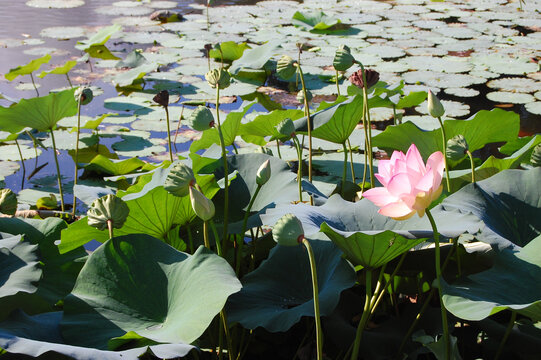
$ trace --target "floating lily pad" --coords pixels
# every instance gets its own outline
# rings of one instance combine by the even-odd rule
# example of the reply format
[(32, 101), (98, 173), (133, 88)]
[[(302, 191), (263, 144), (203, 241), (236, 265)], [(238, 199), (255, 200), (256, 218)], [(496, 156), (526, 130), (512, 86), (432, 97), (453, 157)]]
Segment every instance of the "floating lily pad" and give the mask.
[(532, 102), (528, 103), (525, 105), (525, 109), (532, 114), (541, 115), (541, 102), (539, 101), (535, 101), (537, 102)]
[(103, 6), (95, 9), (94, 10), (97, 14), (111, 16), (139, 16), (149, 14), (153, 12), (152, 8), (144, 6), (129, 7), (113, 6)]
[(86, 3), (82, 0), (30, 0), (26, 2), (27, 6), (39, 8), (73, 8), (82, 6)]
[[(16, 161), (20, 160), (20, 157), (18, 149), (16, 145), (4, 145), (0, 147), (0, 160), (7, 161)], [(23, 145), (20, 145), (21, 150), (23, 159), (32, 159), (36, 157), (36, 152), (34, 148)], [(37, 156), (41, 155), (42, 151), (38, 147), (37, 152)]]
[(135, 96), (131, 96), (125, 97), (122, 96), (106, 99), (104, 103), (104, 107), (111, 110), (123, 111), (127, 111), (140, 109), (148, 107), (151, 105), (151, 100), (144, 97)]
[(0, 178), (4, 178), (17, 172), (20, 168), (20, 166), (18, 162), (12, 161), (3, 161), (1, 162), (0, 163)]
[(56, 26), (54, 27), (50, 27), (42, 29), (39, 36), (46, 37), (56, 39), (61, 39), (63, 40), (76, 38), (86, 36), (86, 31), (83, 27), (75, 26)]
[(479, 91), (474, 89), (468, 88), (456, 87), (452, 87), (450, 88), (445, 88), (444, 91), (446, 94), (455, 96), (467, 98), (468, 97), (474, 97), (479, 95)]
[(489, 81), (487, 84), (488, 87), (510, 92), (527, 93), (531, 93), (537, 91), (541, 88), (541, 82), (532, 79), (526, 78), (521, 78), (516, 77), (512, 78), (502, 78)]
[[(57, 149), (68, 150), (75, 149), (76, 143), (77, 132), (59, 131), (55, 131), (55, 140)], [(89, 133), (80, 133), (79, 144), (79, 149), (84, 148), (95, 145), (97, 143), (98, 139), (96, 135)], [(43, 141), (43, 144), (47, 147), (52, 149), (52, 140), (50, 137)]]
[(472, 63), (486, 67), (489, 71), (501, 74), (514, 75), (524, 75), (524, 74), (538, 71), (538, 65), (530, 61), (530, 59), (524, 58), (518, 58), (506, 57), (496, 54), (491, 55), (480, 56), (472, 58)]
[(500, 103), (524, 104), (534, 102), (535, 98), (531, 95), (526, 93), (521, 93), (502, 91), (496, 91), (494, 92), (490, 92), (486, 95), (489, 100)]

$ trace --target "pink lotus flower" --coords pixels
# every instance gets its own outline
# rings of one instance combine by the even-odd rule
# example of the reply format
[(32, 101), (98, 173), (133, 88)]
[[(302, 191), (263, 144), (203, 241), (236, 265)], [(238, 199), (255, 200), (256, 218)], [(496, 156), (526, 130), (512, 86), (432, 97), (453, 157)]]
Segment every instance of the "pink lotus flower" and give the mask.
[(409, 218), (417, 212), (420, 217), (424, 216), (425, 210), (432, 202), (440, 196), (443, 188), (441, 184), (444, 167), (444, 157), (440, 151), (434, 153), (427, 159), (426, 167), (416, 145), (412, 144), (406, 153), (395, 151), (392, 155), (390, 160), (380, 160), (378, 168), (379, 172), (375, 175), (384, 187), (374, 188), (366, 191), (361, 195), (380, 207), (379, 213), (397, 220), (404, 220)]

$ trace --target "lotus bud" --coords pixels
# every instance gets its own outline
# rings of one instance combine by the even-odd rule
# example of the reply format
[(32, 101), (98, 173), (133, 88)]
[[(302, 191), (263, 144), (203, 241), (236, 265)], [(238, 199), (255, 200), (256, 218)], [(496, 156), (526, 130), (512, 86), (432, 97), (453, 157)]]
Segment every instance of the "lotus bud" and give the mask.
[(537, 167), (541, 167), (541, 144), (537, 144), (539, 145), (536, 145), (531, 155), (530, 161), (533, 166)]
[(93, 97), (93, 92), (90, 88), (86, 87), (80, 87), (75, 90), (74, 95), (76, 102), (80, 101), (82, 105), (86, 105), (92, 101)]
[(285, 80), (289, 79), (290, 78), (294, 75), (296, 71), (295, 62), (290, 56), (284, 55), (277, 62), (276, 72), (278, 76), (279, 77)]
[(295, 133), (295, 126), (290, 118), (287, 118), (281, 122), (275, 127), (276, 129), (280, 134), (289, 138), (293, 137)]
[(205, 78), (210, 86), (214, 88), (218, 87), (220, 89), (224, 89), (230, 86), (231, 79), (230, 75), (228, 71), (220, 68), (221, 69), (213, 69), (205, 74)]
[(273, 154), (272, 150), (266, 147), (261, 146), (254, 151), (256, 153), (262, 153), (268, 155), (273, 156)]
[(274, 226), (272, 232), (273, 239), (280, 245), (285, 246), (296, 246), (300, 244), (304, 238), (304, 232), (302, 224), (296, 216), (292, 214), (286, 214), (280, 218)]
[[(304, 93), (302, 90), (298, 92), (296, 98), (299, 103), (304, 104)], [(307, 102), (309, 103), (312, 101), (313, 97), (312, 93), (308, 90), (306, 90), (307, 98)]]
[(427, 103), (428, 111), (430, 115), (436, 118), (438, 118), (444, 115), (445, 111), (443, 106), (437, 97), (433, 94), (431, 90), (429, 90), (428, 93), (428, 98)]
[(448, 140), (446, 149), (448, 158), (454, 161), (458, 161), (462, 159), (466, 154), (469, 149), (468, 144), (464, 136), (459, 134)]
[(351, 54), (350, 48), (345, 45), (340, 45), (336, 52), (334, 57), (333, 64), (334, 68), (338, 71), (346, 71), (356, 62), (354, 58)]
[(210, 128), (214, 127), (214, 117), (211, 111), (207, 107), (203, 106), (198, 106), (198, 108), (194, 110), (190, 116), (188, 117), (187, 122), (188, 126), (189, 126), (195, 130), (202, 131), (206, 130)]
[(256, 175), (256, 181), (257, 185), (261, 186), (263, 185), (270, 179), (271, 175), (271, 170), (270, 161), (268, 158), (259, 168)]
[(16, 212), (18, 203), (16, 194), (11, 190), (9, 189), (1, 189), (0, 192), (0, 213), (7, 215), (14, 215)]
[[(366, 87), (368, 89), (374, 85), (379, 81), (379, 74), (378, 72), (374, 70), (368, 69), (369, 70), (365, 70), (366, 82), (367, 82)], [(362, 68), (354, 73), (348, 78), (351, 83), (359, 88), (364, 88), (364, 82), (362, 74)]]
[(125, 222), (129, 214), (130, 210), (126, 203), (115, 195), (109, 194), (97, 199), (92, 203), (90, 208), (87, 213), (88, 225), (96, 228), (99, 230), (103, 230), (108, 228), (107, 222), (111, 221), (113, 228), (121, 228)]
[(215, 207), (212, 201), (199, 191), (193, 187), (189, 186), (189, 191), (190, 199), (192, 207), (197, 216), (203, 220), (203, 221), (207, 221), (214, 217), (215, 211)]
[(168, 107), (169, 103), (169, 93), (167, 90), (163, 90), (158, 93), (158, 94), (154, 96), (153, 100), (160, 105), (164, 107)]
[(188, 166), (181, 162), (174, 162), (170, 168), (167, 176), (164, 183), (164, 189), (173, 195), (179, 197), (183, 197), (189, 195), (189, 187), (195, 185), (195, 178), (192, 169)]

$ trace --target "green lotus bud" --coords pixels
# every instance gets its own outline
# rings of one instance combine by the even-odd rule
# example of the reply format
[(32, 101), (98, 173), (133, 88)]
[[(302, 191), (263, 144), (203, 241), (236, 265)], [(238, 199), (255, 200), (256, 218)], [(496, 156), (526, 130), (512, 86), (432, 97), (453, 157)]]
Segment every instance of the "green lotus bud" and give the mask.
[(438, 118), (444, 115), (445, 111), (443, 106), (437, 97), (433, 94), (431, 90), (429, 90), (428, 93), (428, 111), (430, 115), (436, 118)]
[(212, 201), (199, 191), (193, 187), (190, 186), (189, 189), (190, 199), (192, 207), (197, 216), (203, 220), (203, 221), (207, 221), (214, 217), (215, 211), (215, 207)]
[(205, 74), (205, 78), (210, 86), (214, 88), (218, 87), (220, 89), (224, 89), (230, 86), (231, 78), (229, 72), (226, 70), (221, 68), (219, 69), (213, 69)]
[(275, 127), (276, 129), (280, 134), (289, 138), (293, 137), (295, 133), (295, 126), (290, 118), (287, 118), (281, 122)]
[(113, 228), (121, 228), (129, 215), (130, 210), (126, 203), (115, 195), (109, 194), (97, 199), (92, 203), (90, 208), (87, 213), (88, 225), (96, 228), (100, 230), (108, 229), (107, 223), (111, 220)]
[(458, 161), (462, 159), (466, 154), (469, 149), (468, 144), (464, 136), (459, 134), (448, 140), (446, 150), (448, 158), (454, 161)]
[(183, 163), (179, 162), (174, 162), (171, 166), (168, 174), (165, 180), (164, 185), (164, 189), (173, 195), (179, 197), (183, 197), (189, 195), (189, 187), (195, 184), (195, 179), (194, 174), (191, 168)]
[(198, 106), (198, 108), (194, 110), (190, 116), (188, 117), (187, 122), (188, 126), (189, 126), (195, 130), (202, 131), (206, 130), (210, 128), (214, 127), (214, 117), (210, 109), (204, 106)]
[(169, 103), (169, 93), (167, 90), (163, 90), (161, 91), (153, 97), (153, 100), (160, 105), (164, 107), (168, 107)]
[(290, 78), (294, 75), (296, 71), (295, 62), (290, 56), (284, 55), (278, 60), (276, 70), (277, 76), (285, 80), (289, 79)]
[(55, 195), (51, 193), (49, 197), (43, 197), (39, 198), (36, 202), (36, 207), (40, 210), (44, 210), (42, 209), (48, 210), (52, 210), (58, 208), (58, 201)]
[(345, 45), (341, 45), (337, 50), (334, 57), (333, 64), (334, 68), (338, 71), (345, 71), (349, 69), (356, 62), (354, 58), (351, 54), (350, 48)]
[(537, 144), (539, 145), (536, 145), (531, 155), (530, 161), (533, 166), (537, 167), (541, 167), (541, 144)]
[[(298, 92), (296, 98), (299, 103), (304, 104), (304, 93), (302, 90)], [(312, 101), (313, 97), (312, 93), (308, 90), (306, 90), (307, 98), (307, 102), (309, 103)]]
[(270, 178), (271, 176), (271, 172), (270, 159), (267, 159), (259, 168), (256, 175), (256, 181), (257, 185), (261, 186), (265, 184)]
[(256, 148), (255, 153), (262, 153), (268, 155), (273, 156), (273, 154), (272, 150), (266, 147), (261, 146), (258, 148)]
[(16, 212), (18, 203), (16, 194), (11, 190), (9, 189), (1, 189), (0, 192), (0, 213), (7, 215), (14, 215)]
[(82, 105), (86, 105), (92, 101), (93, 97), (93, 92), (90, 88), (86, 87), (80, 87), (75, 90), (74, 95), (76, 101), (78, 102), (80, 98), (81, 104)]
[(286, 214), (280, 218), (274, 226), (272, 232), (273, 239), (280, 245), (285, 246), (296, 246), (300, 244), (304, 238), (304, 232), (302, 224), (296, 216), (292, 214)]

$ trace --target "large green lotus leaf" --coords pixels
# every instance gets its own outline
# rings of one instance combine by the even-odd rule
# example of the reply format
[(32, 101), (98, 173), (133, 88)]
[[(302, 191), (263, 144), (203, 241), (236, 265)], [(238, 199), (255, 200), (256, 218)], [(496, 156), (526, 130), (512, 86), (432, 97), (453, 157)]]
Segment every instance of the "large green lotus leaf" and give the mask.
[(206, 329), (212, 320), (222, 309), (228, 297), (242, 288), (241, 284), (226, 261), (202, 246), (192, 255), (180, 252), (159, 240), (146, 235), (132, 235), (112, 238), (96, 250), (89, 258), (82, 270), (71, 294), (66, 297), (64, 307), (64, 316), (61, 324), (63, 336), (67, 342), (81, 346), (103, 349), (107, 349), (109, 340), (133, 332), (152, 341), (160, 343), (183, 343), (188, 344), (196, 340)]
[(56, 93), (52, 93), (47, 96), (28, 99), (23, 99), (17, 104), (9, 108), (0, 107), (0, 129), (14, 133), (21, 131), (24, 127), (30, 127), (42, 131), (46, 131), (54, 128), (57, 122), (63, 118), (69, 116), (74, 116), (77, 112), (77, 102), (75, 101), (74, 94), (75, 89), (69, 89)]
[(104, 60), (120, 60), (120, 58), (112, 54), (110, 50), (104, 45), (94, 45), (84, 50), (87, 54), (85, 55), (87, 56)]
[(119, 74), (114, 77), (113, 80), (114, 85), (122, 87), (133, 85), (134, 81), (139, 80), (148, 73), (156, 70), (159, 65), (155, 63), (145, 63), (139, 66)]
[[(494, 109), (490, 111), (482, 110), (477, 113), (470, 120), (445, 120), (444, 125), (446, 132), (446, 137), (449, 139), (457, 135), (463, 135), (468, 143), (470, 151), (474, 151), (479, 149), (489, 143), (510, 141), (517, 138), (520, 125), (520, 120), (518, 114), (498, 109)], [(382, 133), (373, 138), (373, 145), (382, 149), (390, 154), (394, 150), (399, 150), (405, 153), (413, 142), (414, 142), (425, 160), (435, 151), (442, 151), (441, 130), (437, 129), (430, 131), (423, 131), (411, 122), (406, 122), (397, 126), (390, 126)], [(450, 165), (454, 165), (452, 161), (449, 161)], [(433, 120), (437, 123), (437, 118)]]
[(10, 81), (14, 80), (17, 76), (26, 75), (30, 74), (37, 70), (44, 64), (49, 62), (51, 58), (50, 53), (40, 58), (31, 60), (28, 64), (14, 68), (9, 70), (10, 71), (3, 76)]
[(443, 300), (446, 308), (457, 317), (467, 320), (478, 321), (498, 312), (507, 309), (515, 310), (520, 314), (531, 318), (535, 321), (541, 321), (541, 288), (538, 283), (541, 276), (541, 236), (539, 236), (517, 252), (507, 248), (497, 252), (494, 261), (494, 266), (490, 269), (459, 280), (450, 285), (445, 282), (443, 288)]
[(85, 170), (95, 172), (99, 174), (103, 174), (116, 176), (119, 175), (123, 175), (131, 173), (145, 165), (145, 162), (138, 158), (132, 158), (121, 160), (112, 160), (100, 154), (98, 154), (85, 166)]
[(21, 311), (14, 311), (6, 321), (0, 323), (0, 347), (9, 353), (19, 355), (25, 355), (36, 357), (46, 356), (51, 353), (58, 357), (63, 355), (70, 358), (79, 359), (128, 360), (138, 360), (146, 353), (165, 359), (177, 358), (186, 355), (194, 346), (186, 344), (160, 344), (129, 349), (121, 351), (109, 351), (71, 345), (66, 343), (61, 334), (60, 325), (63, 312), (50, 312), (29, 316)]
[(245, 141), (257, 144), (263, 146), (268, 142), (264, 139), (267, 136), (275, 137), (277, 138), (281, 137), (280, 133), (275, 128), (278, 124), (287, 118), (294, 120), (301, 118), (304, 113), (302, 110), (290, 109), (285, 110), (276, 110), (256, 116), (253, 120), (245, 124), (241, 124), (238, 133)]
[[(241, 291), (230, 298), (226, 306), (229, 322), (238, 322), (246, 328), (254, 329), (260, 326), (271, 332), (287, 331), (292, 326), (301, 320), (302, 316), (314, 316), (314, 308), (310, 268), (308, 254), (303, 246), (293, 247), (286, 247), (277, 245), (271, 251), (267, 260), (263, 261), (257, 269), (243, 277), (242, 282), (243, 287)], [(341, 252), (331, 241), (317, 240), (310, 240), (314, 252), (319, 291), (320, 311), (322, 316), (330, 315), (338, 303), (341, 292), (355, 284), (356, 276), (353, 267), (341, 257)]]
[(541, 167), (528, 170), (505, 170), (485, 180), (468, 185), (446, 198), (442, 204), (445, 210), (459, 211), (466, 213), (471, 213), (478, 217), (485, 225), (477, 238), (499, 248), (519, 246), (524, 246), (541, 234), (541, 188), (539, 180), (541, 176)]
[[(230, 112), (227, 115), (221, 126), (222, 133), (224, 140), (225, 146), (229, 146), (232, 145), (238, 133), (242, 118), (243, 118), (246, 113), (256, 102), (244, 103), (239, 110)], [(213, 144), (220, 144), (220, 139), (217, 127), (215, 127), (210, 129), (205, 130), (199, 140), (195, 140), (190, 147), (190, 152), (195, 152), (202, 149), (207, 149)]]
[(69, 60), (63, 65), (55, 68), (49, 71), (42, 71), (38, 76), (38, 77), (43, 78), (48, 75), (53, 74), (57, 74), (64, 75), (68, 73), (77, 63), (77, 62), (73, 60)]
[(221, 53), (219, 50), (215, 49), (210, 50), (209, 55), (210, 57), (218, 60), (219, 62), (222, 58), (223, 53), (223, 61), (230, 63), (231, 62), (241, 58), (243, 54), (246, 49), (250, 49), (250, 46), (244, 42), (238, 44), (233, 41), (228, 41), (220, 44)]
[(82, 51), (86, 50), (93, 46), (104, 45), (114, 33), (118, 32), (122, 29), (121, 25), (115, 24), (108, 27), (103, 28), (93, 35), (86, 40), (78, 41), (74, 48)]
[[(357, 95), (345, 101), (315, 113), (310, 116), (312, 125), (312, 136), (335, 143), (342, 144), (347, 140), (361, 119), (362, 114), (363, 100), (361, 96)], [(296, 130), (301, 133), (307, 133), (308, 127), (306, 117), (304, 117), (294, 122)]]
[(281, 46), (282, 40), (272, 40), (263, 45), (244, 51), (242, 57), (237, 60), (233, 62), (229, 70), (232, 75), (237, 75), (243, 68), (254, 69), (262, 69), (270, 58), (278, 53), (278, 51)]
[(426, 238), (407, 238), (391, 231), (373, 232), (368, 233), (358, 232), (342, 231), (334, 229), (325, 223), (321, 224), (321, 231), (327, 235), (344, 253), (346, 257), (352, 264), (356, 266), (360, 265), (366, 268), (370, 268), (375, 269), (385, 264), (426, 240)]
[(304, 13), (297, 11), (292, 17), (294, 25), (299, 26), (307, 30), (328, 30), (341, 23), (340, 19), (336, 19), (329, 16), (322, 12)]

